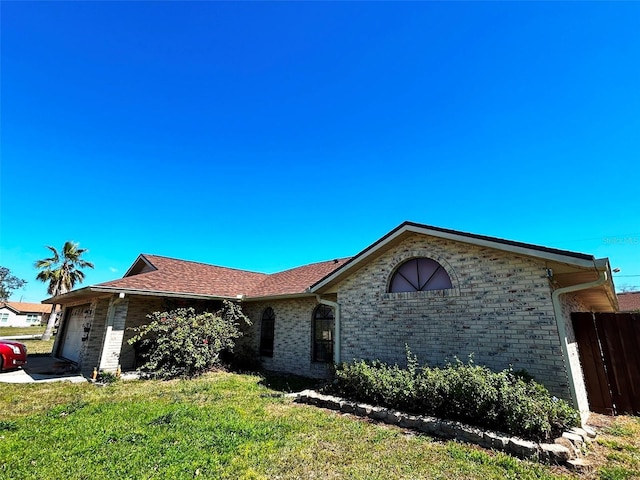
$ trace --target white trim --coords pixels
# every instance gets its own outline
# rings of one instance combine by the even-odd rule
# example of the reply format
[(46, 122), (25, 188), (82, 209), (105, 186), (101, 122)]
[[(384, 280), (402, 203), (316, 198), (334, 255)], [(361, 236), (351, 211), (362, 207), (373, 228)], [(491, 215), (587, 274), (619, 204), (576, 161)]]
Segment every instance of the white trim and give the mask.
[(585, 268), (592, 268), (595, 262), (598, 268), (607, 269), (608, 259), (596, 259), (592, 257), (585, 259), (559, 253), (549, 252), (534, 247), (536, 246), (527, 247), (523, 245), (513, 245), (489, 239), (477, 238), (473, 234), (468, 235), (442, 231), (410, 224), (406, 224), (397, 229), (369, 247), (309, 289), (309, 293), (316, 293), (339, 277), (357, 268), (367, 259), (408, 233), (422, 234), (435, 237), (504, 251)]
[(146, 258), (144, 254), (140, 254), (138, 257), (124, 275), (123, 278), (124, 278), (128, 277), (131, 271), (138, 265), (139, 261), (142, 261), (148, 266), (156, 271), (159, 269), (148, 260)]
[[(333, 347), (334, 353), (334, 364), (338, 365), (340, 363), (341, 359), (340, 351), (341, 347), (341, 338), (340, 334), (341, 330), (341, 308), (339, 303), (331, 301), (324, 299), (322, 299), (320, 295), (316, 295), (316, 299), (318, 303), (324, 305), (332, 307), (334, 310), (334, 343)], [(311, 328), (314, 330), (315, 326)], [(315, 335), (315, 331), (312, 333)]]
[(565, 359), (570, 392), (573, 402), (575, 408), (579, 409), (582, 422), (585, 423), (589, 414), (589, 409), (588, 404), (582, 406), (577, 395), (576, 380), (577, 375), (580, 375), (579, 379), (583, 379), (582, 371), (574, 371), (569, 353), (568, 346), (567, 332), (565, 326), (570, 320), (564, 317), (562, 306), (559, 297), (564, 294), (601, 286), (608, 281), (607, 272), (604, 271), (599, 273), (599, 278), (594, 281), (576, 285), (555, 289), (552, 293), (552, 305), (554, 310), (557, 327), (564, 359)]

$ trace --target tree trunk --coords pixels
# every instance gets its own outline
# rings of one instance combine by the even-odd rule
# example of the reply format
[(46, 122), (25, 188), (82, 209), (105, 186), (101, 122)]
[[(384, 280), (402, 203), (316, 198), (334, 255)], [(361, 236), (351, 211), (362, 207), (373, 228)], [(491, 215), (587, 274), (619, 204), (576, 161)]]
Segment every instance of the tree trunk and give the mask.
[(45, 341), (49, 341), (51, 338), (57, 316), (55, 312), (56, 310), (56, 304), (53, 304), (52, 307), (50, 315), (45, 331), (42, 336), (42, 340)]

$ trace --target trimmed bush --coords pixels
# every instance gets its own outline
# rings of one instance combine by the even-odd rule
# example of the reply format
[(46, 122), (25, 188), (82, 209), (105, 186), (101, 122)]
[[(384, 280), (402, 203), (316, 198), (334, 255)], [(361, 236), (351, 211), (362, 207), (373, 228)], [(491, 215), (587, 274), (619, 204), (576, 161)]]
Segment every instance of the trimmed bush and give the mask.
[(235, 340), (241, 336), (240, 321), (250, 325), (249, 319), (243, 314), (239, 305), (224, 300), (222, 309), (214, 313), (206, 312), (197, 314), (194, 308), (180, 308), (167, 312), (155, 312), (146, 316), (151, 320), (149, 324), (134, 328), (136, 335), (128, 341), (135, 345), (145, 363), (138, 369), (153, 378), (166, 379), (195, 377), (220, 365), (220, 354), (226, 351), (232, 351), (235, 345)]
[(420, 367), (415, 358), (408, 352), (407, 368), (386, 364), (379, 361), (356, 361), (336, 366), (335, 381), (324, 388), (325, 392), (360, 401), (417, 414), (432, 415), (540, 441), (552, 438), (568, 428), (579, 424), (579, 414), (564, 401), (551, 396), (546, 388), (525, 375), (519, 374), (510, 369), (499, 372), (474, 364), (470, 357), (468, 364), (458, 361), (443, 368)]

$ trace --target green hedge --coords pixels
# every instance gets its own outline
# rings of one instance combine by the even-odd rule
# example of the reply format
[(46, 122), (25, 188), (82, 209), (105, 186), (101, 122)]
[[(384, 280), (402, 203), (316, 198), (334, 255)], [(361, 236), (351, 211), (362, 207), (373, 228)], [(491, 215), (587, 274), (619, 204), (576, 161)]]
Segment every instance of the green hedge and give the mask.
[(519, 374), (510, 369), (496, 373), (485, 367), (474, 364), (470, 357), (468, 364), (458, 361), (443, 368), (431, 368), (419, 365), (416, 359), (408, 352), (408, 367), (404, 368), (379, 362), (357, 361), (336, 366), (335, 380), (323, 390), (328, 393), (359, 401), (396, 409), (410, 413), (437, 416), (536, 440), (546, 440), (558, 436), (565, 429), (579, 424), (579, 414), (564, 401), (553, 397), (544, 386), (537, 383), (525, 374)]

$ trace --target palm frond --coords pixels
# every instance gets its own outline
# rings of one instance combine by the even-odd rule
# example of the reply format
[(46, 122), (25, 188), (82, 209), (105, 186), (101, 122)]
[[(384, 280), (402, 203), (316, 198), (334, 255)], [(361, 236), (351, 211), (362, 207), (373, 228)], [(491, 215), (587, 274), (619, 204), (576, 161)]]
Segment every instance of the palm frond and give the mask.
[(41, 270), (36, 277), (37, 281), (48, 282), (48, 286), (47, 290), (49, 295), (55, 296), (66, 293), (71, 290), (78, 283), (82, 283), (85, 277), (84, 273), (79, 269), (84, 268), (94, 268), (94, 264), (79, 257), (88, 250), (78, 248), (78, 244), (67, 240), (64, 245), (62, 251), (62, 258), (54, 247), (46, 246), (54, 255), (50, 258), (46, 258), (35, 262), (35, 267)]
[(52, 252), (53, 255), (54, 256), (49, 259), (53, 262), (56, 263), (59, 261), (59, 254), (56, 248), (52, 246), (45, 246)]

